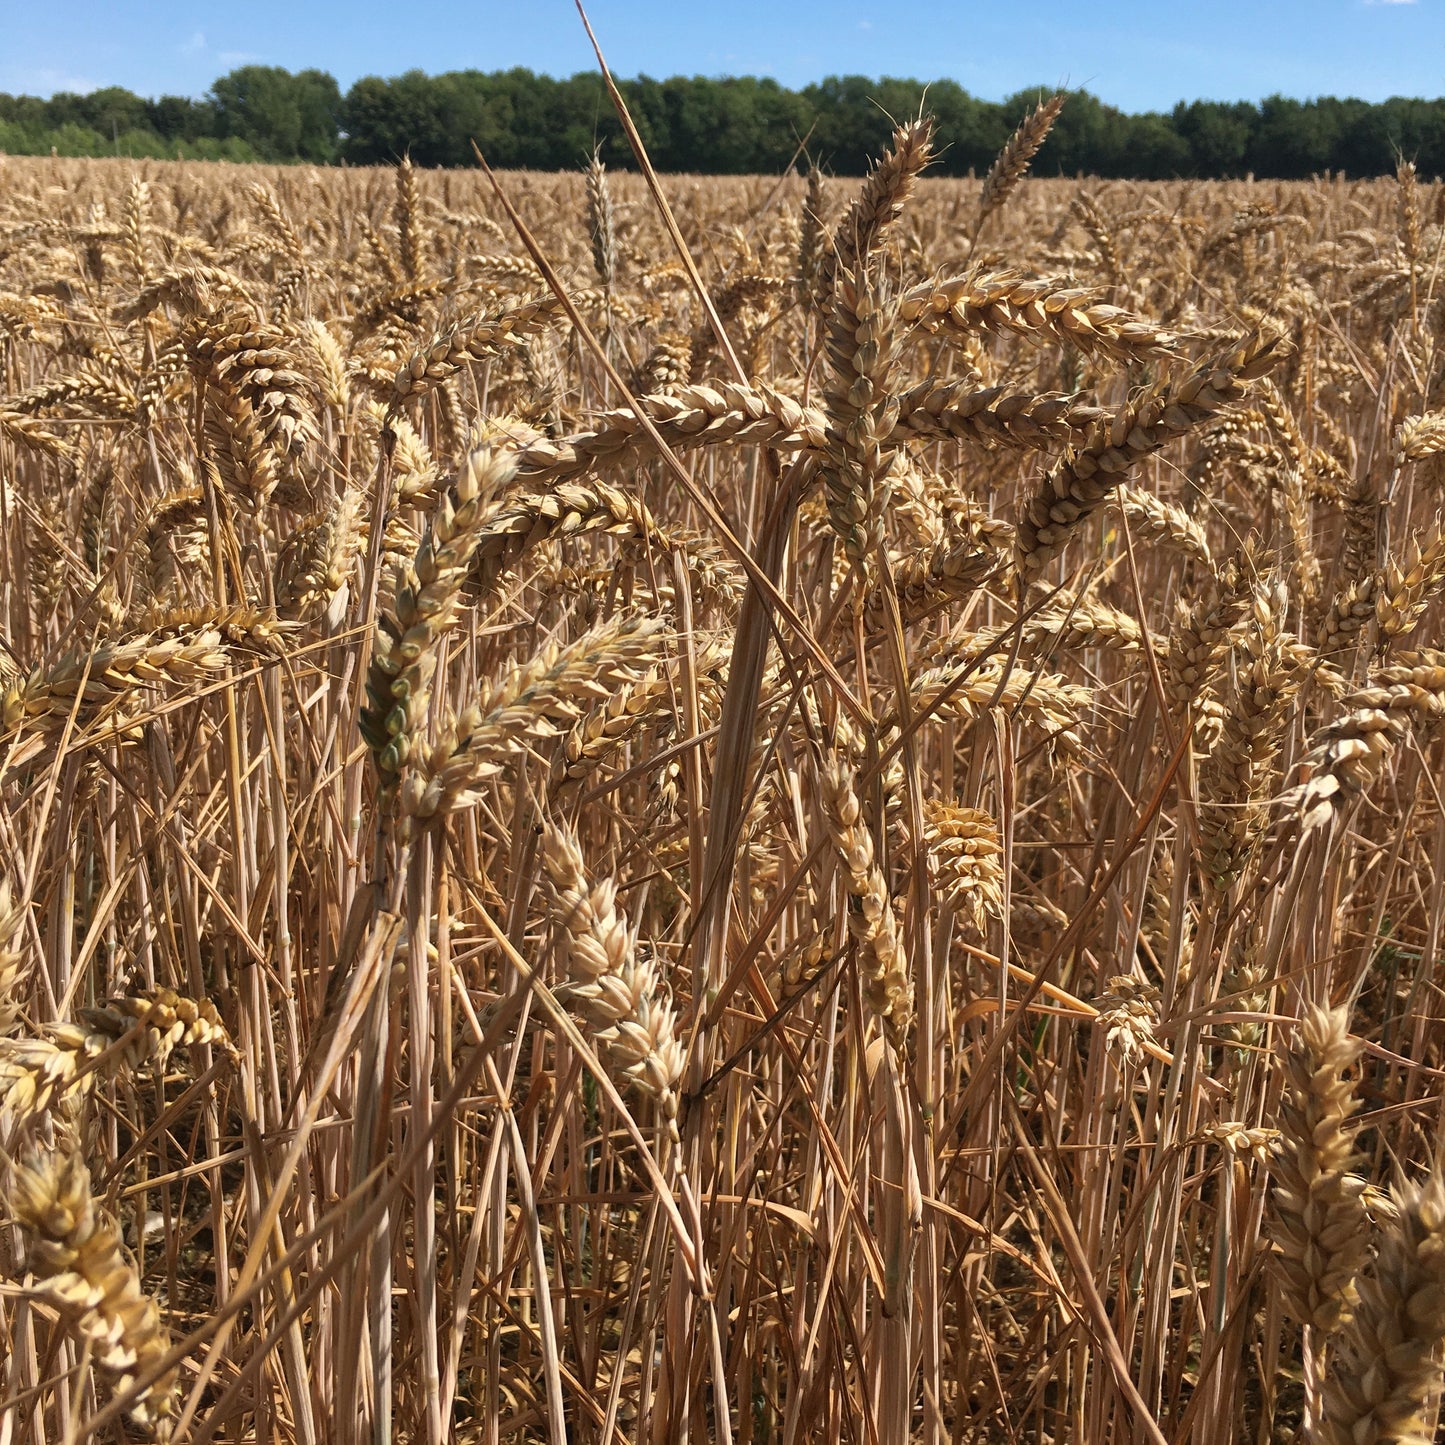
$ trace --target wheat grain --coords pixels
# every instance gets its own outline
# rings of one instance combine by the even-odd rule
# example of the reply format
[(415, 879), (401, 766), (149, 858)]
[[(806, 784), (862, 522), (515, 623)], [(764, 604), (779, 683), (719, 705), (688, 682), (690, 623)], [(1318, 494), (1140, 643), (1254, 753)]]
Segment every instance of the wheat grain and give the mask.
[[(15, 1170), (12, 1191), (16, 1217), (29, 1236), (29, 1264), (45, 1297), (73, 1320), (73, 1327), (90, 1348), (95, 1364), (115, 1376), (115, 1391), (126, 1392), (165, 1355), (169, 1344), (155, 1301), (144, 1294), (114, 1227), (97, 1217), (88, 1169), (76, 1155), (37, 1156)], [(177, 1379), (173, 1368), (142, 1389), (127, 1409), (131, 1419), (151, 1437), (169, 1439), (169, 1422), (177, 1407)]]

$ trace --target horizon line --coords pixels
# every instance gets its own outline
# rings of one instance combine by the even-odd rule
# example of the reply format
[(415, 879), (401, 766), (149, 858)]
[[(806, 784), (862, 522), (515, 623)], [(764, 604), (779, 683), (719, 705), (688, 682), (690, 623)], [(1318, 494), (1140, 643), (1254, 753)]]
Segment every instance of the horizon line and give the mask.
[[(689, 81), (735, 82), (748, 81), (771, 84), (794, 94), (835, 81), (861, 80), (876, 86), (892, 83), (911, 84), (926, 88), (943, 83), (955, 85), (970, 99), (997, 106), (1033, 93), (1048, 94), (1059, 90), (1071, 96), (1086, 95), (1121, 114), (1131, 116), (1166, 115), (1179, 105), (1195, 104), (1259, 106), (1275, 98), (1307, 105), (1329, 101), (1378, 107), (1396, 101), (1437, 102), (1445, 99), (1445, 88), (1437, 95), (1398, 93), (1373, 101), (1358, 95), (1318, 92), (1300, 95), (1277, 90), (1262, 95), (1229, 97), (1210, 95), (1181, 96), (1168, 108), (1128, 109), (1089, 89), (1087, 83), (1074, 86), (1041, 84), (1016, 88), (996, 97), (975, 92), (951, 75), (937, 75), (924, 79), (914, 75), (831, 72), (798, 85), (789, 85), (764, 72), (678, 72), (657, 76), (644, 70), (630, 76), (615, 76), (619, 83)], [(565, 75), (520, 64), (486, 69), (474, 66), (432, 71), (416, 65), (391, 74), (365, 72), (344, 86), (332, 71), (316, 64), (294, 68), (258, 62), (248, 62), (217, 74), (210, 83), (248, 69), (280, 71), (295, 77), (310, 70), (331, 77), (344, 95), (364, 80), (394, 81), (416, 73), (431, 79), (460, 74), (501, 75), (518, 72), (560, 83), (589, 77), (602, 81), (601, 71), (585, 68)], [(47, 91), (0, 91), (9, 98), (48, 102), (65, 95), (86, 97), (108, 90), (119, 90), (151, 103), (166, 99), (179, 99), (197, 103), (207, 101), (210, 90), (198, 92), (166, 91), (142, 92), (115, 80), (76, 90), (61, 84)]]

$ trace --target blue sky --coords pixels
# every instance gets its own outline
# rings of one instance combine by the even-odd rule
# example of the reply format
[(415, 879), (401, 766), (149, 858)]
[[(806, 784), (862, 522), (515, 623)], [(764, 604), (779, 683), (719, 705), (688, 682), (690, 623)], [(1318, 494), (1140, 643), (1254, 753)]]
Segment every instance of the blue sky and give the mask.
[[(1393, 95), (1445, 96), (1445, 0), (1218, 0), (1204, 7), (1171, 0), (954, 0), (950, 3), (861, 0), (591, 0), (588, 10), (610, 64), (618, 74), (767, 74), (790, 86), (842, 73), (953, 78), (974, 94), (991, 99), (1038, 84), (1083, 87), (1125, 110), (1167, 109), (1178, 99), (1258, 99), (1274, 91), (1303, 98), (1327, 94), (1377, 100)], [(142, 94), (202, 94), (214, 77), (247, 62), (329, 70), (345, 88), (362, 75), (516, 66), (563, 75), (592, 67), (591, 54), (571, 0), (312, 0), (182, 3), (177, 0), (0, 0), (0, 91), (40, 94), (118, 84)]]

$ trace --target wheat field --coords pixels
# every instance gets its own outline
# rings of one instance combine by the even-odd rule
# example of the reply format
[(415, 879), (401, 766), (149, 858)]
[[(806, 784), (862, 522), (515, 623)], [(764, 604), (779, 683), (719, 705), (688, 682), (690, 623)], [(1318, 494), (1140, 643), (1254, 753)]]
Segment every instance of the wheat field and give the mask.
[(928, 122), (905, 123), (867, 180), (660, 178), (583, 167), (566, 176), (442, 173), (0, 159), (0, 1442), (882, 1442), (1379, 1442), (1435, 1439), (1445, 1313), (1442, 737), (1445, 371), (1439, 351), (1445, 189), (1419, 180), (1146, 184), (1027, 179), (1053, 103), (1024, 124), (985, 181), (930, 181)]

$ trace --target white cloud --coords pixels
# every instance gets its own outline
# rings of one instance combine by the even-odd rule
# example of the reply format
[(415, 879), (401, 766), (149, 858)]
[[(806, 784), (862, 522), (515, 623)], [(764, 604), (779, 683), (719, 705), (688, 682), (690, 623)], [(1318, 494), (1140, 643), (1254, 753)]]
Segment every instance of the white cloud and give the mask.
[(200, 31), (196, 31), (184, 42), (179, 47), (181, 54), (196, 54), (206, 50), (206, 39), (204, 33)]
[(228, 50), (218, 52), (217, 59), (223, 64), (230, 66), (237, 66), (257, 62), (263, 58), (258, 54), (244, 51)]
[(869, 20), (865, 19), (859, 21), (857, 28), (861, 31), (871, 30), (873, 27), (873, 22)]

